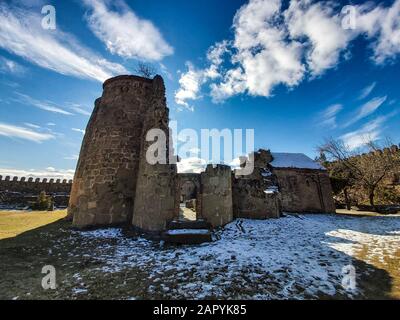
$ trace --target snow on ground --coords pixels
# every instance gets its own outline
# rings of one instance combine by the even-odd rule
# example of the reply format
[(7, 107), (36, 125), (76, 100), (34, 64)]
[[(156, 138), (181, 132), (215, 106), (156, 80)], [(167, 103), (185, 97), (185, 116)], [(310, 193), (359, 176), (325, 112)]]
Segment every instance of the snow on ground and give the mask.
[(310, 214), (308, 215), (291, 215), (280, 219), (258, 220), (239, 219), (229, 224), (222, 230), (215, 232), (215, 242), (192, 246), (171, 246), (139, 238), (134, 239), (124, 236), (120, 229), (110, 229), (74, 233), (88, 241), (104, 238), (113, 240), (112, 244), (104, 242), (90, 255), (101, 263), (97, 270), (108, 273), (122, 272), (134, 266), (147, 271), (149, 284), (148, 291), (149, 295), (161, 292), (164, 298), (219, 298), (254, 299), (315, 298), (323, 295), (333, 296), (338, 294), (350, 297), (360, 292), (346, 292), (341, 286), (343, 267), (352, 263), (355, 252), (366, 245), (372, 245), (371, 256), (394, 255), (400, 244), (400, 217), (348, 217), (333, 215)]

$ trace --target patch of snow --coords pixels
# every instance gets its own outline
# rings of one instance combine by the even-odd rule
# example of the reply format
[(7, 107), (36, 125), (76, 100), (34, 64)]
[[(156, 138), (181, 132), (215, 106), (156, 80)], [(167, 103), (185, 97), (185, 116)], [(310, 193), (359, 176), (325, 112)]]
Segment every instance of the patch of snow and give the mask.
[(117, 228), (109, 228), (107, 229), (101, 229), (89, 231), (83, 231), (79, 232), (80, 235), (84, 237), (91, 238), (98, 238), (102, 239), (107, 238), (118, 238), (122, 236), (121, 230)]
[[(92, 270), (109, 273), (123, 272), (134, 267), (147, 272), (150, 283), (147, 288), (147, 294), (152, 295), (162, 294), (164, 298), (179, 299), (229, 298), (234, 299), (288, 299), (319, 298), (321, 294), (331, 296), (338, 294), (353, 297), (356, 292), (343, 290), (341, 283), (343, 277), (342, 268), (351, 263), (360, 249), (369, 245), (368, 259), (372, 260), (376, 257), (393, 257), (400, 246), (400, 217), (369, 217), (363, 218), (321, 214), (291, 215), (279, 219), (257, 220), (240, 219), (234, 221), (215, 233), (217, 241), (196, 246), (168, 246), (160, 247), (159, 243), (140, 238), (128, 238), (123, 236), (120, 229), (111, 229), (74, 233), (84, 239), (96, 238), (96, 249), (92, 254), (92, 258), (98, 261), (98, 267)], [(81, 254), (82, 248), (76, 248), (77, 252), (71, 252), (76, 255)], [(71, 236), (71, 243), (77, 240)]]
[(75, 288), (72, 290), (74, 294), (78, 294), (85, 293), (89, 290), (82, 288)]
[(273, 174), (272, 173), (268, 171), (269, 172), (263, 172), (260, 174), (264, 177), (269, 177)]
[(270, 163), (272, 167), (279, 168), (292, 168), (307, 169), (326, 170), (324, 167), (304, 154), (300, 153), (278, 153), (272, 152), (273, 161)]
[(209, 230), (207, 229), (176, 229), (172, 230), (168, 230), (166, 233), (166, 234), (171, 235), (191, 234), (208, 234), (209, 232)]
[(269, 194), (273, 194), (279, 191), (279, 188), (276, 186), (269, 186), (265, 191), (264, 189), (264, 193)]

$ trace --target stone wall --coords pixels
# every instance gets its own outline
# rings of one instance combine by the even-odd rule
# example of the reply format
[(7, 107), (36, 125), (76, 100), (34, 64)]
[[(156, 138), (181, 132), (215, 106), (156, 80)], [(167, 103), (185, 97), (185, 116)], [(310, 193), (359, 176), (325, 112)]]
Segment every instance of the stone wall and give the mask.
[(9, 175), (3, 178), (0, 174), (0, 208), (7, 209), (23, 208), (28, 207), (34, 202), (36, 201), (38, 195), (43, 191), (52, 196), (56, 207), (66, 207), (69, 200), (69, 196), (72, 184), (72, 180), (50, 179), (43, 179), (28, 177), (30, 178), (20, 177), (22, 178), (15, 177), (11, 178)]
[(201, 175), (196, 173), (182, 173), (178, 174), (179, 187), (178, 189), (180, 193), (180, 201), (184, 201), (197, 198), (197, 193), (200, 191)]
[(225, 165), (207, 165), (206, 171), (201, 173), (201, 184), (197, 212), (197, 216), (206, 219), (213, 227), (217, 227), (225, 225), (233, 220), (232, 184), (232, 172), (230, 167)]
[(233, 183), (233, 200), (234, 216), (237, 218), (264, 219), (269, 218), (276, 218), (280, 217), (281, 211), (280, 194), (276, 185), (276, 177), (271, 173), (269, 164), (272, 159), (271, 153), (267, 150), (259, 150), (258, 152), (254, 152), (251, 158), (254, 162), (254, 168), (252, 174), (243, 176), (235, 176)]
[(141, 146), (143, 139), (143, 126), (146, 114), (151, 107), (154, 87), (153, 80), (135, 76), (119, 76), (108, 80), (104, 84), (102, 97), (96, 100), (94, 110), (87, 126), (74, 178), (69, 207), (69, 215), (73, 220), (73, 225), (79, 227), (98, 225), (106, 225), (126, 223), (132, 219), (139, 167)]
[(273, 173), (277, 176), (279, 188), (282, 196), (282, 210), (288, 212), (305, 212), (328, 213), (335, 213), (335, 207), (332, 194), (331, 184), (327, 171), (318, 170), (287, 168), (273, 168)]
[[(153, 83), (153, 89), (151, 95), (149, 96), (150, 104), (145, 117), (141, 135), (142, 141), (140, 156), (140, 161), (133, 212), (132, 225), (137, 228), (149, 232), (158, 232), (166, 229), (167, 223), (179, 217), (179, 201), (177, 168), (176, 164), (169, 164), (170, 147), (169, 134), (168, 120), (169, 122), (168, 109), (166, 105), (164, 82), (160, 76), (154, 78)], [(148, 150), (155, 141), (147, 141), (146, 136), (148, 132), (153, 129), (157, 129), (166, 138), (165, 143), (161, 144), (162, 148), (153, 154), (154, 156), (161, 157), (155, 164), (150, 163), (146, 155), (154, 150)]]
[(72, 184), (72, 180), (50, 179), (45, 179), (36, 178), (28, 177), (30, 178), (20, 177), (22, 178), (15, 177), (11, 178), (9, 175), (3, 178), (0, 174), (0, 191), (9, 191), (27, 194), (34, 195), (38, 195), (41, 191), (45, 191), (48, 194), (61, 193), (65, 194), (69, 194), (71, 189)]

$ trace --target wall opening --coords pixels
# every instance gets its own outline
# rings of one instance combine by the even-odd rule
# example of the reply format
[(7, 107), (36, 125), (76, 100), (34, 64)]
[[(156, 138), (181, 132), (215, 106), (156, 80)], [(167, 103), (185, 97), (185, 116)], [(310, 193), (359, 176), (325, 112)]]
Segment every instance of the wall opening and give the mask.
[(198, 187), (195, 182), (188, 180), (182, 183), (180, 187), (180, 201), (179, 216), (179, 220), (188, 221), (196, 221), (197, 212), (196, 214), (197, 201)]

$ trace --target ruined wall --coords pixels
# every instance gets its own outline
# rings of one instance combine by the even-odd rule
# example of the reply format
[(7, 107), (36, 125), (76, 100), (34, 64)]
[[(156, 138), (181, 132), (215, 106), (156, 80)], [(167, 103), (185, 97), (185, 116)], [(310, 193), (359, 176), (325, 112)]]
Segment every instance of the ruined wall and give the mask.
[[(167, 223), (171, 221), (179, 216), (179, 200), (177, 168), (176, 164), (169, 164), (169, 158), (171, 149), (172, 141), (169, 141), (169, 113), (166, 104), (164, 83), (161, 77), (156, 76), (153, 81), (153, 89), (149, 98), (151, 102), (145, 116), (141, 136), (143, 140), (140, 153), (140, 161), (133, 212), (132, 221), (133, 226), (142, 230), (150, 232), (158, 232), (166, 229)], [(159, 129), (161, 134), (165, 137), (165, 141), (159, 145), (162, 147), (156, 152), (150, 148), (154, 141), (147, 141), (146, 134), (152, 129)], [(163, 154), (159, 161), (154, 164), (150, 163), (147, 155), (148, 151), (157, 158)], [(158, 135), (156, 140), (161, 139)]]
[(75, 174), (69, 206), (69, 215), (73, 220), (73, 225), (79, 227), (98, 225), (108, 225), (129, 222), (132, 216), (140, 156), (144, 120), (147, 111), (151, 106), (151, 98), (153, 91), (153, 80), (135, 76), (120, 76), (109, 79), (104, 83), (102, 97), (96, 100), (94, 110), (87, 126)]
[(207, 165), (206, 171), (201, 173), (201, 188), (198, 198), (199, 198), (197, 212), (197, 216), (206, 219), (214, 227), (222, 226), (232, 221), (233, 219), (232, 185), (232, 172), (230, 167), (225, 165)]
[(271, 153), (267, 150), (260, 150), (257, 152), (253, 153), (254, 170), (253, 170), (252, 174), (243, 176), (235, 176), (233, 183), (233, 208), (235, 218), (266, 219), (267, 218), (278, 218), (281, 213), (280, 194), (276, 185), (276, 178), (270, 170), (269, 164), (272, 159)]
[(196, 199), (197, 195), (197, 194), (200, 190), (200, 181), (201, 177), (200, 174), (194, 173), (179, 173), (178, 176), (179, 185), (178, 189), (180, 193), (180, 201), (184, 201), (192, 199)]
[[(265, 182), (261, 179), (249, 179), (235, 178), (233, 185), (233, 205), (235, 218), (263, 219), (272, 218), (279, 218), (281, 213), (280, 194), (279, 192), (270, 190), (266, 189)], [(264, 191), (268, 190), (268, 192)]]
[(22, 178), (14, 177), (11, 179), (10, 175), (3, 178), (0, 174), (0, 191), (7, 191), (28, 194), (34, 195), (38, 195), (41, 191), (45, 191), (48, 194), (58, 193), (69, 194), (71, 189), (72, 184), (72, 180), (50, 179), (31, 178), (20, 177)]
[(14, 177), (12, 179), (8, 175), (4, 179), (0, 174), (0, 207), (7, 209), (24, 208), (31, 205), (32, 203), (36, 201), (38, 195), (43, 191), (52, 196), (56, 207), (66, 207), (68, 204), (70, 191), (72, 184), (72, 180), (48, 179), (31, 178), (20, 177), (22, 178)]
[(273, 173), (277, 176), (279, 188), (281, 192), (282, 206), (282, 210), (288, 212), (300, 212), (333, 213), (335, 212), (335, 207), (332, 195), (332, 190), (330, 180), (327, 172), (322, 170), (299, 169), (291, 168), (273, 168)]

